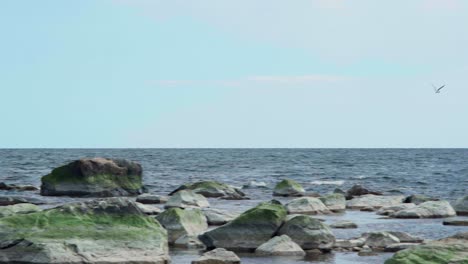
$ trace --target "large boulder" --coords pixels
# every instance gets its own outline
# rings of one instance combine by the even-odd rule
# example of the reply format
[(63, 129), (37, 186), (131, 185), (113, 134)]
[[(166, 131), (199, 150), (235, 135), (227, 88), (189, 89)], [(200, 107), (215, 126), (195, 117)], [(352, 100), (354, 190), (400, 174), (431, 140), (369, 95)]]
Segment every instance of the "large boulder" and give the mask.
[(209, 225), (222, 225), (227, 223), (231, 221), (236, 218), (239, 214), (236, 214), (217, 209), (209, 208), (205, 208), (202, 210), (206, 217)]
[(255, 251), (256, 255), (273, 256), (302, 256), (306, 255), (303, 249), (286, 235), (282, 235), (280, 236), (276, 236), (271, 239), (267, 242), (258, 247)]
[(392, 217), (399, 218), (440, 218), (453, 216), (457, 215), (455, 211), (452, 207), (449, 202), (445, 201), (428, 201), (430, 202), (425, 202), (412, 208), (401, 210), (391, 215)]
[(175, 190), (169, 195), (171, 195), (178, 192), (182, 190), (191, 190), (194, 192), (202, 195), (209, 198), (219, 198), (231, 200), (240, 200), (247, 199), (244, 193), (237, 188), (230, 186), (226, 184), (214, 181), (202, 181), (194, 183), (182, 185)]
[(143, 214), (135, 203), (125, 198), (110, 198), (69, 204), (35, 213), (21, 214), (0, 218), (0, 263), (33, 263), (37, 264), (50, 263), (141, 263), (164, 264), (169, 262), (167, 235), (166, 230), (156, 221), (152, 218)]
[(302, 197), (293, 200), (286, 204), (286, 208), (289, 214), (319, 214), (330, 213), (330, 210), (325, 206), (321, 200), (317, 198), (307, 197)]
[(241, 262), (240, 258), (233, 252), (227, 250), (223, 248), (218, 248), (211, 251), (204, 253), (198, 260), (194, 261), (192, 261), (192, 264), (240, 264)]
[(366, 194), (368, 195), (364, 195), (357, 197), (356, 197), (351, 200), (347, 201), (347, 208), (352, 209), (360, 209), (370, 207), (375, 208), (379, 208), (389, 206), (393, 206), (398, 205), (402, 203), (405, 197), (403, 196), (379, 196), (371, 194)]
[(41, 195), (48, 196), (77, 196), (100, 197), (136, 195), (142, 193), (143, 189), (142, 180), (142, 168), (140, 164), (131, 161), (120, 159), (92, 158), (87, 158), (74, 161), (66, 165), (56, 168), (49, 174), (41, 178), (42, 183), (41, 188)]
[(325, 205), (328, 209), (334, 212), (340, 212), (345, 210), (346, 208), (346, 200), (344, 195), (339, 193), (332, 193), (334, 194), (329, 194), (319, 198)]
[(453, 206), (455, 210), (458, 215), (464, 215), (468, 216), (468, 195), (463, 197), (462, 197), (455, 201), (454, 206)]
[(219, 247), (240, 250), (253, 250), (262, 244), (266, 242), (272, 237), (283, 222), (287, 214), (286, 210), (282, 204), (274, 200), (273, 201), (261, 203), (255, 207), (246, 211), (232, 221), (227, 224), (207, 232), (200, 236), (200, 239), (209, 249)]
[(361, 185), (353, 185), (346, 193), (346, 199), (351, 199), (356, 196), (360, 196), (369, 194), (376, 195), (382, 195), (382, 193), (377, 191), (370, 190), (366, 188)]
[(167, 231), (168, 233), (168, 239), (169, 243), (174, 243), (176, 240), (185, 235), (192, 236), (198, 235), (207, 230), (208, 226), (206, 218), (202, 212), (198, 209), (190, 209), (170, 208), (165, 211), (157, 216), (156, 218)]
[(172, 208), (176, 207), (181, 208), (200, 208), (209, 207), (209, 203), (207, 199), (202, 195), (196, 193), (190, 190), (181, 190), (170, 197), (165, 205), (165, 208)]
[(306, 193), (304, 189), (300, 184), (293, 180), (289, 179), (284, 179), (275, 186), (273, 193), (274, 196), (285, 196), (283, 197), (292, 196), (302, 196)]
[(278, 232), (279, 235), (287, 235), (303, 249), (308, 250), (314, 249), (327, 250), (331, 249), (335, 241), (335, 237), (329, 227), (318, 220), (304, 215), (300, 215), (291, 219), (285, 223), (283, 225)]
[(424, 263), (450, 264), (468, 264), (468, 231), (463, 233), (460, 233), (448, 238), (443, 239), (412, 247), (398, 252), (385, 262), (385, 264), (420, 264)]
[(36, 212), (41, 211), (41, 209), (37, 206), (33, 204), (21, 203), (23, 204), (18, 204), (7, 206), (1, 206), (0, 209), (0, 217), (4, 217), (16, 214), (24, 214)]

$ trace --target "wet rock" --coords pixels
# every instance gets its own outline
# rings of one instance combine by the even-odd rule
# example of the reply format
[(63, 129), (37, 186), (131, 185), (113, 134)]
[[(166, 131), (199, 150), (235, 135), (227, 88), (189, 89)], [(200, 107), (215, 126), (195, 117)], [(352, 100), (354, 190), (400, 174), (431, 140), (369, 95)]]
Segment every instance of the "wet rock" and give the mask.
[(253, 250), (270, 239), (281, 225), (286, 217), (287, 212), (282, 204), (274, 200), (273, 201), (261, 203), (255, 207), (248, 210), (227, 224), (206, 232), (198, 238), (206, 245), (208, 249), (219, 247), (223, 248), (241, 250)]
[(192, 236), (198, 235), (207, 230), (208, 226), (206, 218), (200, 209), (189, 209), (171, 208), (156, 216), (156, 218), (163, 227), (167, 230), (168, 234), (168, 240), (171, 244), (181, 237), (185, 235)]
[(392, 213), (392, 217), (401, 218), (437, 218), (455, 216), (456, 214), (455, 210), (452, 207), (447, 201), (429, 201), (418, 205), (415, 207), (408, 209), (401, 210), (393, 214)]
[(25, 191), (36, 191), (40, 189), (32, 185), (23, 185), (9, 184), (2, 182), (0, 182), (0, 190), (8, 190)]
[(468, 257), (468, 232), (464, 232), (455, 235), (451, 237), (435, 241), (433, 241), (406, 249), (398, 252), (385, 262), (385, 264), (414, 264), (427, 263), (450, 264), (463, 264), (467, 263)]
[(330, 213), (330, 210), (325, 206), (321, 200), (317, 198), (307, 197), (302, 197), (293, 200), (286, 204), (286, 208), (289, 214), (321, 214)]
[(16, 214), (24, 214), (36, 212), (41, 211), (41, 209), (37, 206), (33, 204), (21, 203), (23, 204), (17, 204), (8, 206), (4, 206), (0, 207), (0, 217), (4, 217)]
[(346, 209), (346, 200), (344, 194), (335, 193), (334, 194), (330, 194), (322, 197), (320, 197), (320, 199), (325, 205), (328, 209), (334, 212), (340, 212)]
[(297, 216), (284, 223), (277, 233), (280, 235), (287, 235), (295, 242), (299, 245), (305, 250), (315, 249), (326, 250), (331, 249), (335, 241), (335, 237), (331, 231), (329, 227), (320, 221), (307, 216)]
[(399, 239), (401, 243), (421, 243), (425, 240), (423, 238), (417, 237), (405, 232), (399, 231), (386, 231), (386, 232), (391, 234)]
[(303, 256), (306, 254), (303, 249), (286, 235), (282, 235), (280, 236), (276, 236), (271, 239), (267, 242), (258, 247), (255, 251), (256, 255), (275, 256)]
[(378, 209), (372, 206), (366, 206), (368, 207), (364, 207), (360, 209), (360, 211), (367, 212), (374, 212), (378, 210)]
[(71, 196), (106, 197), (113, 196), (125, 196), (141, 194), (143, 192), (142, 177), (142, 168), (140, 164), (131, 161), (120, 159), (92, 158), (90, 159), (87, 158), (74, 161), (66, 165), (56, 168), (49, 174), (41, 178), (42, 183), (41, 188), (41, 195), (50, 196), (62, 196), (64, 195)]
[(222, 225), (227, 223), (231, 221), (237, 217), (239, 215), (219, 210), (220, 209), (206, 208), (202, 210), (207, 219), (209, 225)]
[(231, 251), (227, 251), (226, 249), (222, 248), (218, 248), (211, 251), (204, 253), (198, 260), (194, 261), (192, 261), (192, 264), (240, 264), (241, 262), (240, 258), (233, 252)]
[(244, 190), (245, 189), (254, 188), (267, 188), (267, 184), (264, 182), (251, 181), (247, 184), (243, 185)]
[(406, 209), (414, 208), (416, 205), (412, 203), (402, 203), (404, 204), (400, 204), (392, 206), (385, 206), (379, 209), (376, 214), (381, 215), (390, 215), (398, 211)]
[(219, 198), (231, 200), (239, 200), (248, 199), (242, 191), (237, 188), (230, 186), (226, 184), (214, 181), (202, 181), (191, 184), (186, 184), (182, 185), (169, 194), (172, 195), (182, 190), (190, 190), (205, 197), (212, 198)]
[(339, 221), (332, 224), (330, 224), (331, 229), (332, 228), (345, 229), (349, 229), (358, 228), (358, 225), (356, 223), (349, 221)]
[(198, 236), (186, 235), (184, 235), (180, 237), (173, 243), (174, 247), (192, 249), (201, 249), (205, 248), (205, 246), (198, 238)]
[(347, 201), (347, 208), (352, 209), (359, 209), (367, 207), (382, 208), (380, 207), (392, 206), (401, 204), (405, 197), (403, 196), (380, 196), (369, 194), (365, 195), (363, 195), (359, 197), (356, 197), (351, 200)]
[(209, 207), (209, 203), (207, 199), (202, 195), (196, 193), (190, 190), (182, 190), (172, 195), (169, 199), (165, 205), (165, 208), (172, 208), (176, 207), (181, 208), (200, 208)]
[(412, 203), (416, 205), (418, 205), (425, 202), (430, 201), (438, 201), (439, 199), (432, 198), (424, 195), (413, 194), (405, 198), (404, 203)]
[(377, 248), (382, 249), (392, 244), (400, 243), (400, 241), (398, 238), (387, 232), (372, 232), (365, 234), (364, 238), (366, 238), (365, 244), (369, 246), (371, 248)]
[(305, 216), (315, 219), (319, 221), (323, 222), (327, 221), (325, 219), (310, 215), (304, 214), (288, 214), (285, 219), (285, 221), (288, 221), (297, 216)]
[(392, 244), (387, 246), (384, 250), (386, 252), (396, 252), (410, 248), (411, 248), (420, 244), (416, 243), (395, 243), (397, 244)]
[(137, 202), (144, 204), (162, 204), (167, 202), (169, 198), (170, 197), (160, 195), (148, 194), (140, 194), (136, 199)]
[(336, 240), (334, 244), (334, 247), (337, 248), (351, 248), (360, 247), (364, 246), (365, 240), (365, 238), (356, 238), (358, 239), (342, 240)]
[(353, 187), (349, 189), (346, 193), (346, 199), (350, 200), (351, 199), (354, 197), (359, 196), (371, 194), (374, 195), (382, 195), (382, 193), (380, 192), (370, 190), (366, 188), (361, 185), (354, 185)]
[(136, 202), (136, 204), (138, 207), (144, 214), (149, 215), (156, 215), (162, 212), (163, 211), (159, 208), (155, 206), (144, 204), (143, 204)]
[(342, 194), (345, 196), (346, 194), (347, 193), (343, 190), (339, 188), (335, 188), (333, 192), (333, 193)]
[(33, 204), (37, 205), (46, 204), (46, 202), (42, 200), (36, 198), (24, 196), (0, 196), (0, 206), (4, 206), (17, 204), (26, 203)]
[(26, 214), (18, 214), (2, 218), (0, 220), (0, 263), (97, 263), (128, 263), (142, 263), (165, 264), (171, 260), (168, 254), (167, 237), (165, 229), (156, 221), (150, 217), (143, 214), (134, 202), (125, 198), (109, 198), (68, 204), (39, 212)]
[(453, 206), (457, 214), (463, 216), (461, 215), (465, 215), (468, 216), (468, 195), (461, 198), (457, 199)]
[(273, 194), (275, 196), (286, 196), (284, 197), (291, 196), (302, 196), (306, 193), (304, 189), (300, 184), (293, 180), (289, 179), (284, 179), (275, 186)]
[(443, 225), (462, 226), (468, 226), (468, 219), (448, 219), (443, 221)]

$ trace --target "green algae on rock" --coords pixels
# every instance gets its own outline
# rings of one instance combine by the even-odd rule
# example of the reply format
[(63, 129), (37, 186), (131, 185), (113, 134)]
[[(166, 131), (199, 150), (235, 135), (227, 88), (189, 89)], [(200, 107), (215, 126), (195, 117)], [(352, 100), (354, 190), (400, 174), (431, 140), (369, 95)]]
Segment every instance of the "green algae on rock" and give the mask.
[(185, 235), (192, 236), (198, 235), (208, 229), (207, 219), (201, 210), (197, 209), (190, 209), (170, 208), (165, 211), (157, 216), (156, 218), (164, 227), (168, 232), (168, 239), (169, 243), (174, 243), (176, 240)]
[(42, 183), (41, 188), (41, 195), (50, 196), (59, 196), (63, 195), (76, 196), (91, 196), (98, 197), (119, 196), (136, 195), (142, 193), (143, 186), (142, 183), (142, 168), (140, 164), (131, 161), (120, 159), (95, 158), (89, 159), (87, 158), (74, 161), (66, 165), (56, 168), (49, 174), (41, 178)]
[(296, 243), (301, 246), (302, 249), (307, 250), (314, 249), (327, 250), (331, 249), (335, 241), (335, 237), (329, 227), (323, 223), (321, 221), (305, 215), (298, 215), (289, 220), (279, 229), (278, 234), (281, 235), (287, 235)]
[(273, 194), (275, 196), (302, 196), (306, 193), (304, 189), (300, 184), (293, 180), (289, 179), (284, 179), (275, 186)]
[(214, 181), (202, 181), (190, 184), (185, 184), (180, 186), (169, 195), (171, 195), (176, 193), (182, 190), (191, 190), (194, 192), (202, 195), (209, 198), (219, 198), (231, 200), (239, 200), (248, 199), (243, 192), (238, 189), (239, 188), (232, 187), (226, 184)]
[(1, 206), (0, 209), (0, 217), (4, 217), (16, 214), (24, 214), (36, 212), (37, 212), (42, 210), (37, 206), (33, 204), (23, 203), (22, 204), (18, 204), (6, 206)]
[(198, 238), (209, 248), (224, 248), (245, 251), (255, 250), (257, 247), (266, 242), (273, 236), (286, 218), (287, 212), (283, 205), (279, 201), (272, 200), (272, 201), (261, 203), (255, 207), (248, 210), (227, 224), (204, 233)]
[(9, 216), (0, 219), (0, 263), (141, 263), (166, 264), (170, 260), (168, 253), (167, 232), (156, 220), (143, 214), (133, 201), (123, 198), (110, 198), (69, 204), (35, 213)]

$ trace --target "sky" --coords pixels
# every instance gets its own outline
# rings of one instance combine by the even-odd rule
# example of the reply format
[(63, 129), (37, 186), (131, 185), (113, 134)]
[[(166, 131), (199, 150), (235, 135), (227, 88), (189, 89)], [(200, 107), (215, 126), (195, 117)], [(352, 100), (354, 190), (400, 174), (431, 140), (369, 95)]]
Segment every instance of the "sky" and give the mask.
[[(8, 0), (0, 2), (0, 148), (239, 148), (371, 148), (468, 147), (468, 2), (461, 0), (398, 0), (392, 1), (358, 0), (235, 0), (118, 0), (42, 1)], [(446, 85), (439, 95), (434, 93), (432, 85)]]

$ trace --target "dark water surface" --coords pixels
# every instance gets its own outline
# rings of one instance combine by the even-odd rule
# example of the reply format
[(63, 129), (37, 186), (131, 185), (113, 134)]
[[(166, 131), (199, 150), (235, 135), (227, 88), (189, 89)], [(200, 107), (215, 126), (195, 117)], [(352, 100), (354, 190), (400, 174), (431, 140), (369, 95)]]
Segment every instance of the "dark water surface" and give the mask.
[[(239, 187), (251, 181), (259, 181), (267, 183), (268, 189), (253, 188), (243, 190), (253, 199), (246, 201), (227, 201), (210, 199), (211, 207), (227, 209), (240, 212), (262, 201), (271, 199), (272, 189), (275, 183), (284, 178), (291, 178), (301, 183), (307, 190), (324, 194), (338, 187), (345, 190), (355, 184), (361, 184), (388, 194), (422, 194), (452, 201), (468, 193), (468, 149), (0, 149), (0, 182), (40, 185), (40, 177), (50, 172), (53, 168), (82, 157), (109, 157), (130, 159), (141, 163), (144, 170), (144, 182), (151, 193), (167, 194), (182, 183), (204, 179), (214, 179)], [(345, 214), (326, 216), (328, 223), (342, 219), (355, 221), (360, 226), (356, 230), (333, 230), (338, 238), (349, 238), (370, 230), (403, 230), (430, 239), (440, 238), (468, 228), (441, 226), (442, 219), (416, 220), (383, 220), (373, 213), (354, 211), (347, 211)], [(259, 258), (249, 255), (241, 257), (244, 263), (381, 263), (392, 254), (383, 254), (376, 257), (360, 257), (353, 253), (337, 253), (309, 259)], [(172, 251), (173, 263), (187, 263), (196, 258), (197, 251)], [(73, 200), (75, 198), (60, 198), (47, 197), (50, 202), (55, 203)], [(22, 192), (21, 195), (39, 196), (38, 193)], [(0, 195), (13, 193), (0, 190)]]

